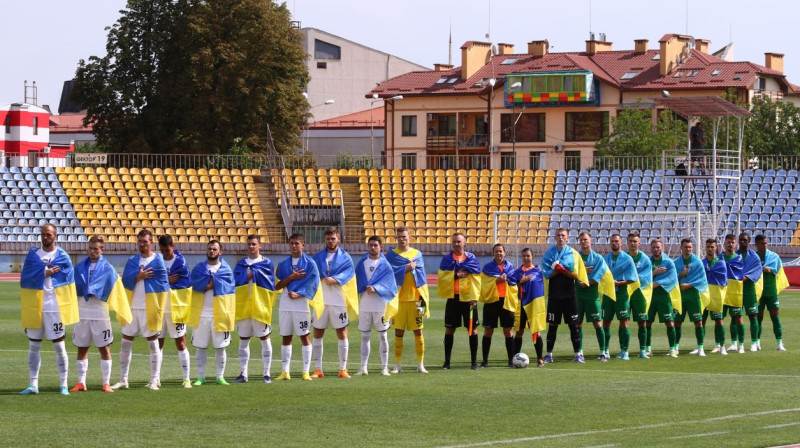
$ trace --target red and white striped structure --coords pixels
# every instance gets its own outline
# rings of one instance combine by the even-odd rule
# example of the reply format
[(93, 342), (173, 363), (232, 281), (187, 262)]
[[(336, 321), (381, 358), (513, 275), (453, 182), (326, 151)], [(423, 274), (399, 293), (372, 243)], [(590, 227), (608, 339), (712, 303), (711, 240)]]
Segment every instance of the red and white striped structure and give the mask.
[(50, 116), (48, 111), (35, 105), (22, 103), (12, 103), (0, 107), (0, 149), (7, 158), (9, 166), (64, 166), (66, 161), (66, 154), (74, 150), (74, 143), (54, 145), (50, 143), (50, 134), (49, 130)]

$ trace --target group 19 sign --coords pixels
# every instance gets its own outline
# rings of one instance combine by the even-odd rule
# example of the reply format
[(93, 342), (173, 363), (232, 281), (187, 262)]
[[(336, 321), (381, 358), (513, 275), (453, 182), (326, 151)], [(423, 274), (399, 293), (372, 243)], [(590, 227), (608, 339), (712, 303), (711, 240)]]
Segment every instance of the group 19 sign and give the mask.
[(107, 162), (107, 154), (103, 153), (75, 153), (74, 156), (74, 164), (98, 164), (105, 165)]

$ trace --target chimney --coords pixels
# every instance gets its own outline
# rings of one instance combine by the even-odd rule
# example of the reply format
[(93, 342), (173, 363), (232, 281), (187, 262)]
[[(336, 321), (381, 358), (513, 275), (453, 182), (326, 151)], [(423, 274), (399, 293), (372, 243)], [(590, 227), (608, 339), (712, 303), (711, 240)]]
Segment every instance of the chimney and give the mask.
[(783, 73), (784, 63), (784, 54), (776, 53), (765, 53), (765, 66), (770, 69)]
[(529, 55), (542, 57), (548, 54), (549, 46), (549, 40), (539, 40), (537, 41), (532, 41), (528, 43), (528, 53)]
[(709, 53), (709, 48), (711, 41), (707, 39), (696, 39), (695, 42), (695, 49), (696, 49), (701, 52), (707, 54)]
[(460, 47), (462, 51), (461, 70), (461, 79), (466, 80), (476, 73), (476, 72), (488, 62), (491, 55), (491, 44), (484, 42), (469, 41)]
[(453, 65), (451, 64), (439, 63), (435, 63), (434, 66), (434, 71), (447, 71), (453, 69)]
[(601, 52), (612, 51), (612, 42), (608, 42), (604, 40), (586, 40), (586, 54), (592, 55)]
[(499, 55), (507, 55), (514, 54), (514, 44), (500, 43), (498, 45), (498, 51)]
[(634, 41), (635, 43), (635, 48), (634, 52), (638, 54), (645, 53), (647, 52), (648, 48), (648, 42), (650, 42), (646, 39), (638, 39)]
[(660, 75), (664, 76), (677, 66), (681, 54), (686, 45), (691, 42), (691, 37), (686, 35), (672, 34), (668, 34), (659, 39), (660, 47)]

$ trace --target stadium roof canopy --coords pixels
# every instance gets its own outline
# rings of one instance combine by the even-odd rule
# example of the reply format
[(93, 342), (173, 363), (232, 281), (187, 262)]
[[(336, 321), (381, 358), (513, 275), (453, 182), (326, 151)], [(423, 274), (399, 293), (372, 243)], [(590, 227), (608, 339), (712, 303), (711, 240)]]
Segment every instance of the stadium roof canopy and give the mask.
[(684, 96), (682, 97), (660, 98), (655, 99), (657, 105), (664, 107), (685, 117), (709, 116), (722, 117), (729, 116), (742, 117), (752, 115), (749, 111), (738, 106), (724, 99), (717, 96)]

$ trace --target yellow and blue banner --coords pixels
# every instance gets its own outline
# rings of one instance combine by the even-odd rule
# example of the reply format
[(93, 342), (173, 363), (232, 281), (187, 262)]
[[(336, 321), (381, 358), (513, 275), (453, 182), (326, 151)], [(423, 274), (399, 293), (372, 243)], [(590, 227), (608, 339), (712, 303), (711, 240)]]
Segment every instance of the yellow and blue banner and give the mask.
[[(687, 283), (697, 290), (700, 296), (701, 302), (701, 312), (706, 309), (711, 300), (709, 294), (708, 281), (705, 273), (705, 269), (701, 260), (695, 254), (691, 254), (689, 259), (688, 270), (687, 274), (680, 283)], [(681, 269), (686, 266), (682, 255), (680, 255), (672, 261), (676, 266), (676, 270)]]
[(606, 254), (604, 258), (607, 265), (610, 266), (611, 271), (614, 281), (630, 281), (633, 283), (628, 283), (626, 286), (628, 297), (632, 296), (633, 293), (640, 288), (641, 284), (640, 282), (636, 265), (631, 256), (625, 252), (620, 251), (616, 258), (613, 257), (613, 253)]
[(329, 264), (327, 260), (328, 250), (326, 248), (316, 253), (312, 258), (318, 267), (320, 278), (329, 277), (335, 279), (342, 289), (342, 294), (352, 320), (358, 319), (358, 291), (354, 265), (351, 257), (342, 247), (337, 247)]
[[(456, 260), (451, 252), (443, 257), (440, 263), (438, 274), (438, 294), (441, 299), (454, 299), (456, 292), (456, 280), (458, 284), (459, 301), (464, 302), (478, 301), (481, 288), (479, 274), (481, 273), (480, 266), (476, 256), (469, 252), (463, 252), (466, 257), (463, 261)], [(462, 270), (468, 273), (465, 277), (457, 279), (455, 274)]]
[[(418, 296), (427, 302), (430, 296), (427, 283), (427, 275), (422, 254), (419, 250), (411, 248), (407, 251), (403, 253), (398, 253), (396, 248), (390, 248), (386, 254), (386, 258), (393, 270), (399, 291), (398, 296), (398, 301), (416, 301)], [(406, 284), (406, 278), (413, 279), (414, 285), (413, 291)], [(416, 266), (413, 270), (406, 272), (408, 265), (413, 262)], [(425, 306), (426, 312), (425, 317), (429, 317), (430, 306)], [(408, 294), (404, 294), (403, 291), (408, 291)]]
[(92, 262), (88, 257), (78, 263), (75, 269), (75, 287), (78, 298), (88, 301), (91, 295), (108, 304), (109, 311), (115, 311), (117, 319), (122, 325), (126, 325), (132, 321), (132, 314), (125, 290), (120, 277), (114, 268), (102, 255), (98, 260), (90, 278), (89, 271)]
[[(317, 265), (312, 258), (305, 254), (301, 254), (295, 269), (305, 271), (305, 276), (291, 281), (286, 287), (288, 291), (297, 293), (309, 300), (311, 308), (313, 308), (318, 316), (324, 311), (324, 305), (320, 281), (320, 277)], [(292, 258), (290, 256), (280, 262), (276, 270), (276, 279), (279, 284), (282, 279), (289, 277), (293, 271)]]
[(557, 246), (552, 246), (543, 254), (541, 269), (543, 274), (545, 289), (545, 297), (549, 297), (549, 278), (553, 273), (556, 264), (559, 264), (577, 276), (576, 281), (589, 284), (588, 276), (584, 262), (579, 253), (573, 248), (566, 246), (559, 250)]
[(547, 328), (546, 315), (545, 286), (542, 271), (538, 266), (533, 266), (526, 270), (524, 266), (513, 271), (510, 280), (514, 281), (518, 286), (518, 295), (521, 309), (524, 309), (527, 316), (527, 323), (532, 333), (536, 333)]
[(234, 282), (233, 272), (227, 262), (220, 257), (218, 262), (222, 265), (213, 274), (209, 269), (207, 261), (199, 263), (192, 269), (191, 280), (193, 293), (192, 306), (189, 325), (195, 328), (198, 327), (203, 305), (205, 292), (209, 281), (213, 281), (213, 315), (215, 332), (229, 332), (234, 330), (236, 309), (236, 290)]
[[(586, 267), (589, 284), (593, 282), (597, 284), (600, 297), (606, 296), (615, 301), (616, 301), (616, 293), (613, 276), (604, 259), (600, 254), (592, 250), (586, 259), (584, 263)], [(591, 266), (591, 272), (588, 271)]]
[[(251, 318), (270, 325), (272, 318), (272, 311), (275, 300), (275, 278), (272, 260), (266, 258), (248, 265), (247, 258), (242, 258), (234, 267), (233, 274), (235, 286), (236, 306), (235, 321)], [(252, 281), (248, 279), (248, 273), (252, 273)]]
[(759, 302), (763, 292), (763, 266), (757, 252), (748, 248), (745, 254), (739, 253), (743, 261), (743, 271), (742, 269), (743, 278), (752, 281), (755, 285), (756, 296)]
[(188, 266), (183, 255), (175, 248), (174, 253), (175, 260), (170, 268), (168, 268), (168, 277), (178, 276), (177, 280), (173, 283), (169, 284), (170, 290), (169, 299), (171, 316), (174, 323), (188, 323), (190, 315), (192, 294), (190, 275)]
[(59, 309), (61, 319), (64, 325), (70, 325), (78, 322), (79, 316), (77, 297), (75, 286), (73, 265), (69, 256), (62, 248), (56, 246), (55, 254), (48, 264), (37, 255), (38, 248), (31, 247), (24, 261), (20, 280), (21, 294), (21, 317), (23, 327), (33, 329), (41, 328), (44, 292), (45, 270), (51, 267), (60, 267), (59, 271), (51, 276), (52, 284)]
[(707, 278), (710, 301), (707, 307), (709, 311), (720, 313), (723, 309), (724, 302), (727, 295), (727, 287), (728, 283), (726, 262), (719, 255), (712, 260), (710, 260), (706, 257), (701, 260), (703, 264)]
[(518, 294), (518, 288), (516, 282), (511, 278), (515, 270), (513, 264), (504, 259), (502, 265), (502, 270), (494, 258), (484, 265), (480, 275), (481, 285), (481, 290), (479, 300), (485, 303), (493, 303), (498, 301), (501, 296), (498, 289), (498, 280), (501, 275), (505, 274), (506, 276), (503, 308), (513, 313), (517, 312), (519, 299)]
[(388, 321), (397, 314), (399, 303), (397, 295), (399, 291), (394, 271), (386, 258), (381, 252), (379, 262), (368, 281), (367, 276), (365, 262), (369, 257), (369, 252), (360, 258), (355, 268), (355, 273), (357, 284), (357, 290), (358, 294), (363, 294), (368, 286), (372, 287), (380, 298), (387, 304), (384, 313), (385, 320)]
[(780, 294), (785, 289), (789, 286), (788, 279), (783, 268), (780, 257), (774, 252), (767, 249), (764, 255), (763, 266), (769, 268), (772, 275), (775, 275), (775, 280), (776, 294)]
[[(142, 269), (151, 269), (153, 273), (152, 277), (143, 280), (145, 288), (145, 295), (147, 326), (149, 332), (160, 332), (162, 328), (163, 318), (166, 301), (169, 295), (169, 285), (166, 266), (161, 253), (156, 253), (154, 259)], [(133, 294), (136, 282), (136, 278), (140, 270), (139, 264), (141, 259), (141, 254), (137, 254), (129, 258), (123, 270), (122, 281), (130, 304), (133, 299)]]
[(741, 255), (736, 253), (730, 258), (724, 254), (719, 255), (725, 259), (727, 283), (726, 292), (723, 304), (734, 307), (741, 307), (743, 304), (743, 261)]
[[(636, 256), (632, 256), (633, 260), (635, 264), (640, 284), (638, 290), (645, 299), (646, 305), (645, 312), (649, 312), (649, 308), (652, 300), (652, 284), (653, 280), (652, 271), (652, 264), (649, 258), (641, 252), (638, 252)], [(632, 298), (635, 291), (630, 294)]]
[(662, 267), (666, 268), (666, 272), (659, 274), (653, 274), (652, 281), (660, 286), (669, 294), (673, 308), (680, 314), (682, 311), (682, 304), (676, 268), (674, 262), (669, 258), (664, 256), (659, 260), (655, 260), (651, 255), (650, 260), (654, 270), (658, 267)]

